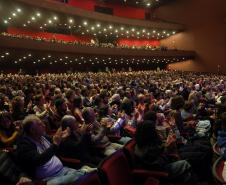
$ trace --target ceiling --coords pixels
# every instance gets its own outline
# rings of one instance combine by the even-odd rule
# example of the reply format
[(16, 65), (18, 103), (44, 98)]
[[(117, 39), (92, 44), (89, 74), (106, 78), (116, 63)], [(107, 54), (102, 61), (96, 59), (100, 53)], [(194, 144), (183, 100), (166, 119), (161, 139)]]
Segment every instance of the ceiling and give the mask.
[[(10, 0), (0, 0), (0, 26), (6, 28), (10, 26), (13, 27), (20, 27), (27, 28), (35, 30), (42, 31), (57, 33), (69, 34), (82, 35), (87, 35), (97, 37), (104, 37), (107, 39), (110, 37), (117, 38), (122, 37), (126, 38), (147, 39), (163, 39), (175, 34), (181, 30), (173, 29), (156, 28), (148, 24), (143, 23), (144, 26), (140, 26), (125, 24), (117, 23), (106, 21), (101, 21), (96, 19), (92, 19), (80, 16), (67, 14), (55, 11), (49, 9), (36, 7), (21, 3)], [(162, 23), (165, 24), (167, 25), (167, 23)]]

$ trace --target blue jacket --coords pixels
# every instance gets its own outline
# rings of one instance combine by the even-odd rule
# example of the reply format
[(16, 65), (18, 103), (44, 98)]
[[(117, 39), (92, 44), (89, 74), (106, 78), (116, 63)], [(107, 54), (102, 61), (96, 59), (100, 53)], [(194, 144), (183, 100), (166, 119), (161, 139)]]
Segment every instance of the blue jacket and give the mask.
[(224, 158), (226, 158), (226, 132), (222, 131), (218, 131), (217, 143), (221, 150)]

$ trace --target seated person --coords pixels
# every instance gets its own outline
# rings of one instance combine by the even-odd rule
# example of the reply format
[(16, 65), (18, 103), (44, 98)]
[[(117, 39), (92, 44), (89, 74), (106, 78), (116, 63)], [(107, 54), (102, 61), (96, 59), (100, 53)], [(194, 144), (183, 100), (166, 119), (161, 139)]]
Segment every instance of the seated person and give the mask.
[(105, 107), (101, 107), (99, 111), (100, 121), (101, 125), (107, 128), (107, 135), (110, 136), (116, 136), (120, 138), (117, 142), (121, 144), (126, 144), (131, 138), (126, 136), (122, 136), (121, 133), (122, 128), (123, 130), (123, 126), (124, 126), (126, 121), (124, 117), (118, 117), (118, 119), (117, 120), (113, 119), (111, 114), (112, 112), (111, 108), (108, 106), (103, 106)]
[(53, 114), (51, 120), (52, 118), (53, 125), (51, 125), (52, 128), (50, 129), (58, 129), (60, 126), (61, 120), (63, 117), (64, 116), (68, 114), (72, 115), (71, 114), (71, 113), (67, 106), (66, 101), (64, 98), (57, 98), (54, 103), (55, 105), (55, 112)]
[(180, 181), (181, 184), (186, 185), (197, 184), (196, 179), (193, 173), (190, 165), (187, 161), (183, 160), (172, 162), (169, 157), (168, 157), (164, 151), (164, 147), (162, 147), (162, 143), (156, 131), (154, 122), (146, 121), (142, 122), (144, 123), (138, 125), (135, 136), (136, 144), (134, 151), (135, 157), (135, 165), (139, 168), (144, 168), (149, 170), (164, 171), (168, 172), (169, 174), (169, 179), (171, 182), (175, 182)]
[(218, 132), (217, 143), (220, 148), (222, 154), (225, 160), (226, 158), (226, 112), (225, 112), (221, 114), (221, 129), (223, 130), (219, 131)]
[(89, 132), (91, 138), (91, 142), (97, 147), (99, 147), (103, 148), (103, 153), (105, 156), (109, 156), (110, 155), (119, 149), (123, 147), (124, 146), (117, 143), (111, 143), (106, 135), (106, 128), (102, 126), (101, 125), (96, 119), (96, 115), (93, 108), (89, 107), (88, 107), (83, 110), (83, 117), (85, 121), (85, 125), (86, 123), (90, 129)]
[(75, 158), (81, 160), (82, 163), (86, 163), (97, 164), (101, 161), (95, 158), (95, 156), (91, 156), (89, 149), (90, 144), (91, 146), (91, 141), (89, 135), (87, 134), (87, 130), (89, 129), (86, 124), (82, 125), (79, 129), (79, 124), (75, 118), (74, 116), (69, 115), (65, 115), (62, 119), (61, 124), (62, 130), (64, 130), (68, 128), (70, 129), (70, 135), (61, 142), (59, 149), (59, 154), (64, 157)]
[(1, 150), (0, 151), (0, 184), (3, 185), (35, 185), (31, 182), (33, 181), (27, 177), (25, 173), (22, 172), (20, 168), (16, 165), (10, 156), (8, 152)]
[(21, 134), (21, 128), (18, 121), (13, 123), (10, 113), (6, 112), (1, 112), (0, 115), (0, 146), (2, 147), (6, 147), (13, 146)]
[(18, 146), (17, 152), (19, 161), (26, 171), (30, 176), (47, 182), (47, 185), (56, 185), (69, 184), (74, 182), (81, 176), (86, 172), (83, 169), (77, 170), (66, 167), (65, 168), (59, 159), (55, 154), (58, 148), (63, 139), (65, 139), (70, 134), (67, 128), (64, 132), (60, 127), (57, 131), (53, 137), (53, 145), (45, 136), (45, 126), (42, 122), (37, 116), (33, 115), (28, 115), (23, 121), (23, 127), (25, 135), (21, 140)]

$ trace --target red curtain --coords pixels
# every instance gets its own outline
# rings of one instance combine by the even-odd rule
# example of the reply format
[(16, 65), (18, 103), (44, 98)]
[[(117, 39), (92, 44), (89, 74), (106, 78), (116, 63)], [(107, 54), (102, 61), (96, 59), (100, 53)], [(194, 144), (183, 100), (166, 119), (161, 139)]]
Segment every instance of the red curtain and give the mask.
[(27, 36), (29, 36), (33, 38), (37, 38), (39, 37), (47, 39), (52, 39), (64, 41), (70, 42), (79, 41), (77, 42), (90, 43), (92, 38), (93, 37), (84, 36), (80, 36), (68, 35), (53, 33), (44, 32), (40, 32), (29, 30), (19, 28), (9, 27), (7, 31), (9, 32), (7, 33), (18, 35), (16, 34)]
[(120, 46), (124, 45), (129, 46), (139, 46), (137, 47), (142, 46), (160, 46), (160, 42), (157, 40), (153, 40), (137, 39), (118, 39), (117, 42), (118, 45)]

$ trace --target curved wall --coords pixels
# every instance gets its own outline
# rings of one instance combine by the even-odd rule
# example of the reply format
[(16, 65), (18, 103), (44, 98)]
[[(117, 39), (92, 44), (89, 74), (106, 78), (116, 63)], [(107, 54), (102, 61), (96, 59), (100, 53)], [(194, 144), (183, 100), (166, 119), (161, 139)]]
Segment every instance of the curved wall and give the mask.
[(193, 61), (188, 61), (184, 63), (180, 63), (169, 66), (172, 69), (190, 71), (220, 72), (226, 73), (226, 26), (224, 19), (226, 15), (226, 0), (184, 0), (182, 1), (176, 1), (170, 5), (159, 8), (155, 13), (155, 16), (163, 19), (185, 24), (188, 29), (184, 32), (175, 35), (167, 39), (161, 41), (161, 44), (170, 48), (175, 48), (185, 50), (192, 50), (196, 51), (197, 55), (196, 59)]

